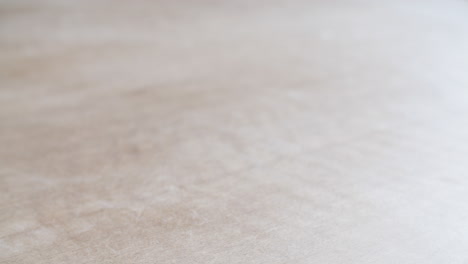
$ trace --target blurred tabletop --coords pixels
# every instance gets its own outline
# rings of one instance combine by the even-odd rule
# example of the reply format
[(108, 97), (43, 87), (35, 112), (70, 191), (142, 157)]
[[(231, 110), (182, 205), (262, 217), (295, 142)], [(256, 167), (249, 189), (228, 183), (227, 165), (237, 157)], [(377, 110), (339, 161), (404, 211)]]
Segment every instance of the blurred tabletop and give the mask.
[(129, 1), (115, 0), (0, 0), (0, 263), (42, 264), (75, 263), (221, 264), (332, 263), (435, 263), (468, 264), (468, 1), (456, 0), (421, 1), (415, 0), (271, 0)]

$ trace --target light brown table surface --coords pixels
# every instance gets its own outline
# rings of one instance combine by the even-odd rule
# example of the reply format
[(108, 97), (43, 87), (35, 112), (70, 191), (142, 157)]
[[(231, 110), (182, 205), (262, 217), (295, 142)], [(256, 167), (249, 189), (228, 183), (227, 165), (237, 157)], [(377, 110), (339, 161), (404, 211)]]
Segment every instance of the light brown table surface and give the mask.
[(428, 1), (369, 1), (338, 0), (298, 1), (100, 1), (34, 1), (0, 0), (0, 263), (54, 264), (59, 263), (205, 263), (289, 263), (393, 263), (449, 264), (468, 263), (468, 2), (452, 0)]

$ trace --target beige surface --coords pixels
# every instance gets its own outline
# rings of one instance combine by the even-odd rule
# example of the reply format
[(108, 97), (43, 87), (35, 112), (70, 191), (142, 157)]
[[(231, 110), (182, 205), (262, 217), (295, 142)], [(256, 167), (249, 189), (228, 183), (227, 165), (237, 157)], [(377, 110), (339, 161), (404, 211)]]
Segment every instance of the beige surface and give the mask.
[(464, 1), (218, 1), (1, 1), (0, 6), (0, 263), (301, 263), (468, 263), (468, 3)]

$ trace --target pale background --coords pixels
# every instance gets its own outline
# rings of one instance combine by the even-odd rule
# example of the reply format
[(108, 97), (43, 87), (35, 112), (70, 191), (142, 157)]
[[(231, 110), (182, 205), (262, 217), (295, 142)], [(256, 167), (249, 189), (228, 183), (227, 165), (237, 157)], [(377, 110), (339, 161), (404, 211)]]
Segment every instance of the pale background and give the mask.
[(468, 263), (468, 2), (453, 0), (427, 1), (330, 0), (302, 1), (174, 1), (72, 0), (52, 1), (0, 0), (0, 263), (54, 264), (59, 263), (270, 263)]

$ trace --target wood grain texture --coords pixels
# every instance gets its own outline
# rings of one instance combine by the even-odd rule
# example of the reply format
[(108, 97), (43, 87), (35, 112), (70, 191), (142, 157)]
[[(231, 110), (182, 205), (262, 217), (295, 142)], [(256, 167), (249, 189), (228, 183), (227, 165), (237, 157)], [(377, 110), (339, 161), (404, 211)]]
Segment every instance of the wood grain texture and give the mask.
[(0, 263), (161, 263), (338, 263), (468, 263), (468, 2), (453, 0), (427, 1), (332, 0), (298, 1), (210, 1), (0, 0)]

